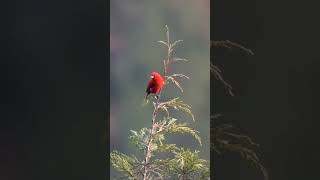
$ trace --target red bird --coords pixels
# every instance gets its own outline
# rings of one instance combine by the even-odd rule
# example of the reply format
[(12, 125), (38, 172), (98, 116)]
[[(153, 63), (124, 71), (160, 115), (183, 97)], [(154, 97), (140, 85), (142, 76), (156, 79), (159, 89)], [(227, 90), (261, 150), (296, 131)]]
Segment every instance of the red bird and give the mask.
[[(146, 96), (146, 100), (147, 98), (150, 94), (156, 94), (160, 92), (163, 86), (164, 82), (164, 81), (161, 75), (157, 72), (152, 72), (151, 74), (151, 78), (149, 82), (148, 81), (148, 85), (146, 91), (147, 95)], [(157, 98), (159, 97), (157, 96), (156, 96)]]

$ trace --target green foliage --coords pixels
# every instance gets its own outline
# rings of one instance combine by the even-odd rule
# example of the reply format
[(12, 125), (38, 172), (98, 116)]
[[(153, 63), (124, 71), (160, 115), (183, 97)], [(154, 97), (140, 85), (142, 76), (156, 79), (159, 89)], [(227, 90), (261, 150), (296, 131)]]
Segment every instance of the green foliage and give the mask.
[[(259, 145), (254, 142), (251, 138), (245, 135), (235, 132), (235, 128), (229, 124), (220, 124), (215, 121), (222, 115), (220, 114), (216, 114), (211, 116), (211, 125), (210, 134), (211, 146), (212, 150), (218, 154), (225, 150), (238, 153), (242, 157), (248, 161), (260, 170), (263, 175), (265, 180), (269, 180), (269, 176), (267, 170), (262, 164), (260, 160), (257, 155), (257, 149)], [(211, 61), (210, 66), (210, 71), (214, 78), (222, 83), (228, 90), (230, 95), (232, 96), (234, 95), (232, 91), (232, 86), (224, 80), (221, 69), (216, 65), (215, 66)], [(210, 44), (216, 47), (225, 47), (227, 48), (236, 47), (241, 49), (252, 55), (254, 55), (252, 51), (236, 43), (227, 40), (225, 41), (214, 41)]]
[(209, 167), (208, 169), (207, 164), (208, 163), (206, 160), (200, 159), (199, 154), (198, 156), (199, 151), (194, 151), (193, 153), (190, 149), (184, 150), (186, 149), (182, 148), (178, 151), (173, 154), (175, 154), (174, 158), (170, 161), (169, 165), (170, 171), (177, 176), (173, 179), (197, 179), (201, 180), (202, 179), (206, 179), (209, 175)]
[(132, 130), (131, 131), (132, 135), (128, 137), (130, 141), (128, 141), (140, 150), (144, 150), (146, 146), (146, 142), (145, 141), (148, 136), (149, 130), (146, 128), (142, 128), (139, 132)]
[(171, 133), (172, 134), (189, 134), (195, 138), (198, 142), (201, 146), (202, 145), (200, 136), (199, 135), (198, 136), (199, 132), (187, 126), (187, 123), (177, 123), (177, 119), (176, 119), (169, 117), (170, 118), (166, 118), (155, 125), (157, 128), (157, 129), (155, 133), (156, 138), (158, 136), (162, 137), (159, 140), (160, 144), (164, 139), (164, 135), (167, 134)]
[[(195, 120), (191, 106), (185, 103), (177, 97), (166, 101), (161, 101), (160, 91), (159, 96), (153, 103), (152, 122), (151, 128), (143, 128), (138, 131), (131, 130), (131, 134), (129, 138), (130, 143), (136, 148), (143, 153), (143, 159), (139, 159), (134, 156), (129, 156), (115, 151), (111, 152), (111, 166), (123, 175), (121, 178), (130, 179), (141, 179), (145, 180), (162, 179), (177, 179), (181, 180), (202, 179), (207, 179), (209, 176), (209, 163), (205, 160), (200, 158), (197, 150), (192, 151), (183, 147), (179, 147), (175, 144), (170, 144), (166, 142), (166, 138), (170, 135), (178, 134), (191, 135), (200, 146), (203, 146), (199, 134), (199, 132), (189, 127), (187, 123), (181, 123), (175, 118), (170, 115), (169, 109), (185, 112), (192, 117), (193, 123)], [(164, 86), (171, 82), (183, 92), (183, 89), (177, 79), (178, 78), (183, 78), (190, 79), (189, 77), (183, 74), (174, 74), (167, 76), (169, 66), (171, 63), (180, 61), (184, 62), (188, 60), (181, 58), (171, 58), (171, 54), (175, 46), (183, 40), (174, 41), (171, 45), (170, 41), (169, 30), (167, 25), (167, 41), (159, 41), (159, 43), (164, 44), (167, 48), (167, 57), (164, 61), (164, 72), (165, 82)], [(157, 117), (160, 111), (166, 112), (166, 116), (162, 118)]]
[(194, 116), (192, 112), (191, 107), (187, 104), (186, 104), (182, 101), (178, 99), (180, 98), (174, 98), (174, 99), (164, 102), (160, 103), (159, 105), (159, 109), (164, 110), (166, 111), (168, 116), (170, 116), (168, 109), (169, 108), (173, 108), (177, 110), (180, 110), (185, 112), (191, 116), (193, 121), (195, 121)]
[(113, 151), (110, 155), (110, 159), (113, 167), (118, 171), (121, 172), (127, 175), (124, 177), (127, 177), (129, 179), (136, 179), (136, 165), (139, 162), (137, 158), (133, 156), (134, 157), (130, 157), (124, 154), (117, 151)]

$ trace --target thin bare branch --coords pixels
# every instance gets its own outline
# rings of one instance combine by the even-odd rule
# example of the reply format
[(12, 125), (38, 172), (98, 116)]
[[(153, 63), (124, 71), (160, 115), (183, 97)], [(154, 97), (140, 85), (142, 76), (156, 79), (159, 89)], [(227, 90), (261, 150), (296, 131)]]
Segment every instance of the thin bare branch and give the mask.
[(236, 47), (241, 49), (250, 54), (250, 55), (254, 55), (253, 51), (252, 50), (245, 47), (237, 43), (233, 42), (229, 40), (225, 40), (221, 41), (211, 41), (211, 45), (218, 47), (223, 47), (231, 49), (232, 47)]

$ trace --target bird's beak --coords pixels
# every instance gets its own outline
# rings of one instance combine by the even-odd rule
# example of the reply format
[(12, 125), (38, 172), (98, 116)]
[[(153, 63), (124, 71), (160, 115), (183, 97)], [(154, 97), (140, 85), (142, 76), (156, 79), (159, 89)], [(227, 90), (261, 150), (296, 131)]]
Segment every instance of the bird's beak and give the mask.
[(153, 75), (149, 77), (152, 79), (155, 77)]

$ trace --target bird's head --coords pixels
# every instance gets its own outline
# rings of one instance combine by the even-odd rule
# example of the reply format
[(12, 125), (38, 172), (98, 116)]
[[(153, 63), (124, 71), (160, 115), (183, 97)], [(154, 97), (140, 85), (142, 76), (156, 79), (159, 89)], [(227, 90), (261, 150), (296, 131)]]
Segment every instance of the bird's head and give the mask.
[(152, 79), (156, 79), (162, 76), (157, 72), (152, 72), (150, 78)]

